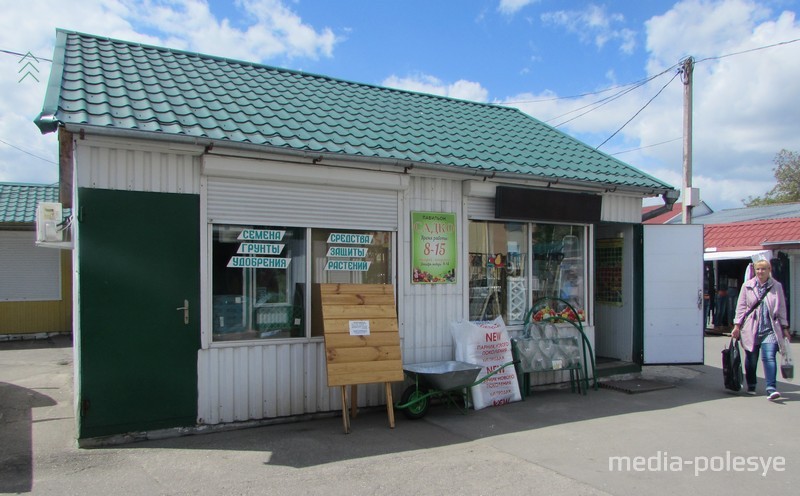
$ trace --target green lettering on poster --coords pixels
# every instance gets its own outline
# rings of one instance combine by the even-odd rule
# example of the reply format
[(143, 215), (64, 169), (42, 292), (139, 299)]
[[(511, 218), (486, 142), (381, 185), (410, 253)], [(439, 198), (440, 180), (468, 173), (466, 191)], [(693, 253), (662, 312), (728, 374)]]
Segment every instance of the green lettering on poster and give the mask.
[(432, 284), (455, 283), (458, 254), (457, 245), (456, 218), (454, 213), (432, 212), (411, 212), (412, 273), (412, 283), (419, 284)]

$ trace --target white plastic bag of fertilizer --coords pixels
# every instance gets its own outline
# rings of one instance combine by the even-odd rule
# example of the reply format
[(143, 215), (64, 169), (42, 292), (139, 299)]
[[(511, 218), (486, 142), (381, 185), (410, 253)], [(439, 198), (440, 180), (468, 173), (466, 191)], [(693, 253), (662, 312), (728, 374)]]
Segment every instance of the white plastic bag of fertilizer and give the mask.
[[(451, 323), (451, 332), (455, 342), (455, 359), (464, 362), (484, 366), (476, 381), (496, 370), (504, 364), (512, 362), (511, 342), (502, 317), (498, 317), (491, 321), (463, 321)], [(478, 385), (471, 388), (474, 409), (478, 410), (490, 406), (496, 406), (521, 400), (519, 385), (515, 368), (513, 364), (506, 367)]]

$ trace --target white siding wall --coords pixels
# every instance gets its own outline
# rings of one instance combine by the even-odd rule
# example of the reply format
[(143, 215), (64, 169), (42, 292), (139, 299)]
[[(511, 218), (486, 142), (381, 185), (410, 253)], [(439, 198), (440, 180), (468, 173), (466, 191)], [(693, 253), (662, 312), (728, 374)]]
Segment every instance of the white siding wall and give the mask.
[[(465, 310), (466, 265), (465, 214), (461, 181), (439, 178), (413, 177), (406, 190), (398, 191), (397, 286), (400, 331), (404, 364), (453, 359), (453, 350), (450, 323), (467, 318)], [(324, 342), (318, 338), (294, 342), (204, 347), (198, 355), (198, 418), (200, 423), (211, 424), (269, 418), (339, 410), (341, 406), (338, 388), (329, 388), (326, 382)], [(170, 150), (159, 144), (148, 146), (134, 143), (120, 144), (104, 139), (76, 140), (76, 187), (87, 187), (138, 191), (201, 194), (202, 226), (208, 218), (208, 201), (201, 185), (201, 150)], [(458, 220), (458, 247), (460, 255), (456, 284), (414, 285), (410, 283), (410, 215), (411, 211), (455, 212)], [(641, 200), (606, 195), (603, 204), (603, 220), (626, 222), (640, 213)], [(384, 405), (386, 400), (381, 384), (359, 386), (359, 406)], [(493, 214), (493, 199), (481, 198), (469, 207), (471, 213), (481, 212), (481, 218)], [(560, 374), (544, 374), (535, 382), (550, 382), (561, 379)], [(216, 183), (229, 185), (237, 181), (224, 180)], [(348, 186), (332, 184), (331, 189)]]
[[(307, 339), (281, 342), (209, 344), (207, 338), (198, 358), (198, 418), (200, 423), (210, 424), (263, 419), (341, 410), (341, 389), (327, 387), (325, 346), (322, 338)], [(282, 176), (283, 182), (222, 177), (208, 177), (206, 190), (203, 195), (201, 218), (216, 222), (251, 222), (265, 224), (275, 223), (308, 227), (342, 227), (395, 230), (398, 220), (399, 192), (386, 189), (363, 188), (347, 188), (347, 183), (319, 185), (296, 182), (286, 182), (287, 176)], [(386, 400), (383, 384), (358, 385), (358, 405), (362, 407), (384, 405)]]
[(150, 192), (200, 194), (200, 161), (198, 153), (189, 151), (184, 152), (172, 151), (156, 146), (146, 148), (140, 145), (127, 148), (115, 148), (113, 143), (102, 140), (76, 140), (76, 163), (81, 164), (77, 169), (77, 187), (83, 187)]
[[(198, 422), (204, 424), (212, 424), (272, 418), (340, 410), (341, 405), (339, 388), (328, 388), (325, 367), (325, 347), (321, 339), (310, 342), (305, 342), (214, 348), (200, 350), (198, 364), (199, 399)], [(361, 385), (358, 390), (359, 406), (386, 404), (382, 385)]]
[[(461, 182), (447, 179), (419, 177), (414, 177), (405, 193), (404, 202), (405, 210), (402, 214), (398, 236), (400, 248), (398, 255), (399, 262), (397, 282), (401, 298), (399, 310), (404, 363), (416, 363), (453, 359), (453, 346), (449, 323), (466, 318), (464, 303), (464, 288), (467, 283), (464, 267), (465, 240), (463, 239), (462, 192)], [(411, 284), (410, 228), (409, 224), (412, 211), (451, 212), (456, 213), (458, 233), (457, 244), (460, 255), (456, 284)]]
[(604, 194), (602, 199), (601, 216), (601, 221), (606, 222), (610, 222), (633, 223), (637, 224), (641, 223), (642, 211), (642, 198), (616, 195), (610, 194)]

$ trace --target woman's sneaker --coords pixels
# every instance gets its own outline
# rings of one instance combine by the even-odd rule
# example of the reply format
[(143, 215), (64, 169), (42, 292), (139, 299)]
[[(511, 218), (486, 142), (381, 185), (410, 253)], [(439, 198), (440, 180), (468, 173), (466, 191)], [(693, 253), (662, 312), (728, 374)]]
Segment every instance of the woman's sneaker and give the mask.
[(748, 389), (746, 392), (746, 394), (750, 395), (754, 395), (753, 396), (757, 394), (755, 389)]
[(780, 398), (781, 396), (781, 394), (777, 391), (773, 391), (768, 394), (768, 399), (771, 400), (775, 400)]

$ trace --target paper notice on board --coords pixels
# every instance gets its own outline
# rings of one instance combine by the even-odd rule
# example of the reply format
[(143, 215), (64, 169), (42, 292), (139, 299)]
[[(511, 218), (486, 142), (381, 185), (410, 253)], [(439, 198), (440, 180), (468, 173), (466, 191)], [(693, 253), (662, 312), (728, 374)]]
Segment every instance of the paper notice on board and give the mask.
[(370, 324), (369, 320), (350, 320), (349, 323), (349, 331), (350, 335), (355, 336), (365, 336), (370, 335)]

